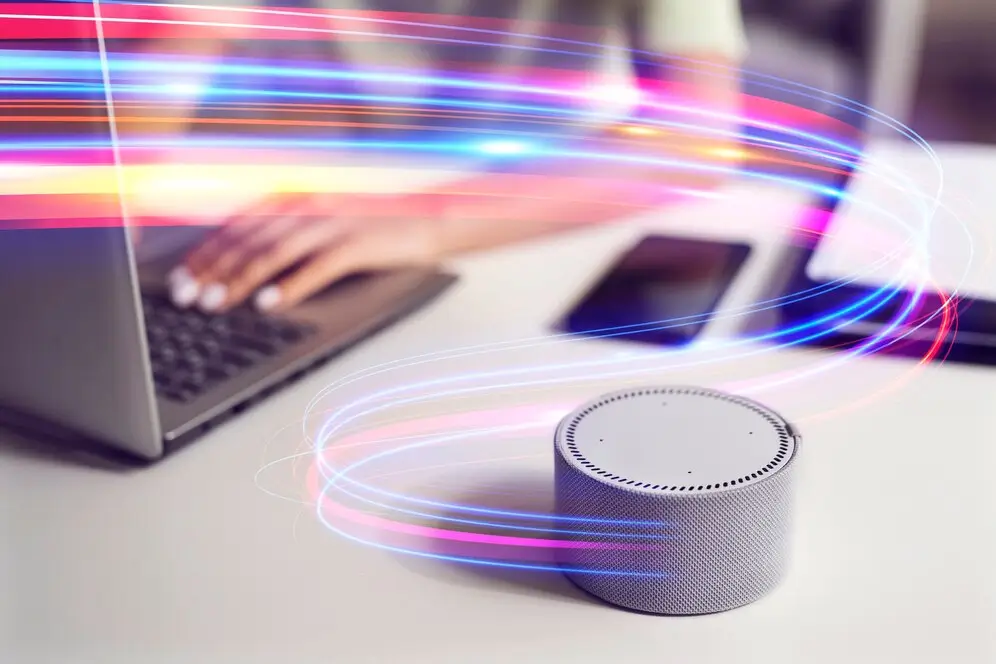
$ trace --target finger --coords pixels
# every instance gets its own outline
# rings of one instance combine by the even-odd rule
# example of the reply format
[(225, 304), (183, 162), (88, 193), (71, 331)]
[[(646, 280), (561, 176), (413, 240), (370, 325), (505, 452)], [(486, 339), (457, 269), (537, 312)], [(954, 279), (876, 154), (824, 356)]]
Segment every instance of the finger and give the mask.
[(247, 236), (252, 234), (261, 226), (271, 221), (274, 216), (283, 216), (291, 213), (302, 203), (295, 197), (279, 197), (265, 201), (261, 206), (251, 208), (226, 220), (223, 225), (213, 232), (186, 257), (184, 265), (194, 278), (198, 278), (211, 269), (220, 255), (232, 246), (239, 243)]
[(210, 270), (226, 251), (238, 246), (251, 233), (251, 229), (272, 219), (273, 215), (290, 208), (296, 201), (283, 197), (281, 199), (264, 203), (261, 208), (256, 208), (254, 212), (240, 215), (231, 219), (201, 242), (184, 260), (182, 264), (173, 269), (168, 276), (167, 282), (173, 302), (178, 306), (185, 307), (192, 305), (201, 296), (206, 282), (210, 277)]
[(257, 308), (264, 311), (277, 311), (291, 307), (305, 300), (335, 282), (357, 271), (359, 267), (365, 264), (352, 243), (346, 242), (333, 249), (317, 254), (287, 277), (260, 290), (256, 295), (254, 303)]
[(297, 229), (292, 233), (284, 235), (280, 242), (269, 245), (244, 262), (236, 274), (226, 283), (205, 291), (201, 306), (209, 310), (224, 310), (241, 304), (261, 286), (277, 277), (281, 273), (316, 254), (330, 251), (347, 234), (346, 225), (332, 220), (322, 220)]
[(269, 223), (258, 225), (252, 230), (232, 239), (231, 243), (219, 249), (215, 255), (214, 261), (197, 275), (198, 280), (206, 289), (209, 285), (218, 284), (227, 285), (245, 266), (252, 259), (259, 254), (269, 252), (284, 239), (293, 237), (300, 232), (300, 227), (306, 222), (296, 214), (290, 213), (284, 216), (271, 219)]

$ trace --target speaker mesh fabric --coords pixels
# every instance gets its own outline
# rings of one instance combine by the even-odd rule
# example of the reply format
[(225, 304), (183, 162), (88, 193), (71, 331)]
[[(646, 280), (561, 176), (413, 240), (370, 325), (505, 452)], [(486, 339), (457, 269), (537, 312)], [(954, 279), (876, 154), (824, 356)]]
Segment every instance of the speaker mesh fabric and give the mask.
[[(569, 578), (579, 587), (608, 602), (634, 610), (665, 615), (688, 615), (712, 613), (740, 607), (763, 597), (781, 581), (787, 568), (792, 512), (793, 486), (799, 438), (782, 418), (752, 401), (710, 390), (680, 387), (639, 389), (610, 394), (581, 408), (563, 420), (555, 438), (555, 472), (557, 511), (563, 530), (584, 534), (561, 534), (561, 539), (609, 545), (558, 549), (558, 560)], [(711, 491), (700, 491), (695, 487), (634, 487), (624, 479), (595, 468), (570, 446), (571, 431), (592, 411), (618, 400), (677, 393), (703, 399), (718, 399), (761, 413), (780, 438), (791, 439), (791, 451), (770, 471), (750, 474), (745, 482)]]

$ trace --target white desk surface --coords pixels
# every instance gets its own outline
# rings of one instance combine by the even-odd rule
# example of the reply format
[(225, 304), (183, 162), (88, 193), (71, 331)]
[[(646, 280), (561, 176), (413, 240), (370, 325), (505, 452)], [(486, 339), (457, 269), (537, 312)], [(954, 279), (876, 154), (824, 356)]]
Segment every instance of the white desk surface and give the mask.
[[(467, 259), (455, 266), (464, 279), (441, 300), (157, 466), (138, 472), (119, 473), (75, 464), (37, 451), (6, 434), (0, 450), (0, 660), (14, 663), (353, 663), (630, 662), (810, 664), (948, 662), (990, 664), (996, 660), (996, 448), (996, 370), (949, 365), (923, 367), (898, 359), (870, 358), (840, 364), (841, 356), (813, 350), (779, 350), (758, 346), (753, 356), (725, 364), (662, 372), (637, 381), (698, 383), (722, 387), (745, 377), (797, 376), (822, 367), (825, 371), (753, 393), (798, 423), (805, 437), (804, 478), (799, 489), (794, 568), (781, 589), (752, 606), (720, 615), (673, 619), (626, 613), (589, 600), (556, 574), (499, 573), (403, 557), (345, 541), (324, 529), (308, 510), (266, 494), (253, 479), (265, 461), (280, 454), (266, 443), (271, 433), (299, 421), (309, 398), (330, 381), (373, 364), (449, 347), (540, 335), (609, 260), (642, 233), (640, 221)], [(777, 249), (778, 232), (801, 212), (797, 197), (752, 191), (734, 199), (671, 212), (652, 223), (707, 232), (733, 225), (758, 243), (749, 274), (730, 297), (745, 299)], [(569, 352), (598, 358), (621, 348), (610, 342), (584, 341)], [(545, 481), (551, 467), (547, 437), (536, 440), (535, 476)], [(611, 386), (608, 381), (572, 391), (579, 400)], [(899, 380), (903, 383), (863, 404), (855, 403)]]

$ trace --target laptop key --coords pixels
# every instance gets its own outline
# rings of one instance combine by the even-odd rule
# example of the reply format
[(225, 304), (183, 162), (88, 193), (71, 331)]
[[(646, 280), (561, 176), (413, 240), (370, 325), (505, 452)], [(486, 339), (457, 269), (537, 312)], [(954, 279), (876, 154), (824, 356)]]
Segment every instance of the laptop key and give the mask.
[(175, 387), (170, 387), (161, 391), (161, 394), (170, 400), (182, 403), (185, 403), (191, 401), (195, 398), (196, 394), (190, 391)]
[(180, 383), (179, 388), (183, 391), (188, 392), (195, 395), (201, 393), (204, 389), (207, 383), (206, 376), (203, 374), (193, 374), (181, 383)]
[(231, 350), (227, 350), (222, 355), (222, 359), (225, 365), (236, 367), (241, 370), (254, 364), (254, 358), (250, 357), (243, 353), (238, 353)]
[(207, 359), (195, 350), (191, 349), (184, 353), (178, 362), (179, 366), (189, 370), (196, 371), (201, 369), (207, 364)]
[(200, 353), (203, 357), (208, 358), (214, 357), (218, 355), (222, 352), (222, 346), (218, 341), (212, 338), (206, 338), (208, 339), (203, 339), (195, 346), (195, 350)]
[(270, 318), (247, 308), (213, 316), (195, 309), (181, 310), (165, 299), (142, 298), (155, 385), (158, 392), (168, 399), (179, 402), (190, 401), (219, 383), (229, 379), (278, 354), (287, 347), (302, 340), (314, 330), (288, 321)]
[(188, 311), (180, 319), (181, 324), (191, 331), (196, 332), (200, 331), (207, 327), (208, 321), (205, 316), (193, 311)]
[(153, 346), (150, 352), (151, 357), (158, 363), (165, 365), (171, 365), (175, 363), (179, 357), (177, 349), (169, 345), (162, 345), (160, 346)]
[(231, 333), (231, 324), (227, 319), (219, 317), (209, 321), (208, 328), (213, 332), (218, 335), (226, 337)]
[(197, 342), (193, 332), (189, 330), (178, 330), (173, 336), (173, 340), (178, 347), (184, 350), (191, 348)]
[(151, 343), (154, 344), (160, 343), (166, 340), (169, 336), (169, 332), (165, 327), (158, 325), (152, 325), (147, 328), (147, 335)]

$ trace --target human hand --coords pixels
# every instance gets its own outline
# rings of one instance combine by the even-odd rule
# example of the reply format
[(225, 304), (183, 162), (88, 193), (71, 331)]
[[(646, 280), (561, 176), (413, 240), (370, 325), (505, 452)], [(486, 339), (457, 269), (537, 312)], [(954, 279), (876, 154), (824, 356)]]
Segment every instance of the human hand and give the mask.
[(488, 174), (417, 195), (349, 197), (307, 194), (269, 198), (263, 205), (230, 219), (203, 242), (168, 277), (173, 301), (180, 307), (196, 306), (210, 312), (223, 311), (251, 299), (258, 309), (275, 310), (294, 305), (344, 277), (357, 272), (436, 263), (445, 256), (494, 247), (588, 224), (604, 223), (665, 202), (671, 197), (670, 186), (655, 185), (661, 174), (653, 172), (647, 177), (605, 178), (583, 170), (567, 176), (508, 176)]
[(172, 298), (179, 307), (195, 306), (210, 312), (224, 311), (250, 300), (260, 310), (279, 310), (300, 302), (340, 279), (358, 272), (434, 263), (439, 259), (432, 223), (428, 216), (418, 216), (418, 210), (408, 209), (409, 216), (401, 216), (402, 209), (397, 199), (364, 199), (301, 194), (270, 198), (260, 206), (226, 221), (187, 256), (168, 278)]

